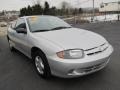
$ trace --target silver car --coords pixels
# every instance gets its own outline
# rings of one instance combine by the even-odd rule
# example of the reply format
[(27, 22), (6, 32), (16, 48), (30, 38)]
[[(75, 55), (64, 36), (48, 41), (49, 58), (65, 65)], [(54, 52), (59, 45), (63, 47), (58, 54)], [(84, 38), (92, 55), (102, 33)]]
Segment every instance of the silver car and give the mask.
[(43, 15), (39, 16), (31, 16), (21, 17), (17, 20), (11, 24), (11, 25), (8, 29), (8, 34), (7, 36), (11, 52), (15, 49), (17, 49), (30, 58), (34, 60), (37, 72), (38, 72), (41, 77), (47, 78), (53, 75), (61, 77), (66, 78), (76, 77), (85, 75), (98, 71), (102, 69), (106, 66), (110, 59), (110, 57), (113, 51), (112, 47), (105, 38), (93, 32), (86, 30), (75, 28), (68, 24), (62, 20), (56, 17), (50, 16), (46, 16)]

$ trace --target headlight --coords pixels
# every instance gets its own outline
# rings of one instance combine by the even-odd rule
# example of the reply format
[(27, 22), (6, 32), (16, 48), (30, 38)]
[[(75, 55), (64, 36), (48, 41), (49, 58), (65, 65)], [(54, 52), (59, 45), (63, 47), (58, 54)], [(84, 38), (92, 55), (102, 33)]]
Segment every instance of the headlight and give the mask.
[(80, 59), (84, 57), (84, 51), (81, 49), (73, 49), (69, 50), (65, 50), (57, 53), (57, 55), (59, 58), (68, 59)]

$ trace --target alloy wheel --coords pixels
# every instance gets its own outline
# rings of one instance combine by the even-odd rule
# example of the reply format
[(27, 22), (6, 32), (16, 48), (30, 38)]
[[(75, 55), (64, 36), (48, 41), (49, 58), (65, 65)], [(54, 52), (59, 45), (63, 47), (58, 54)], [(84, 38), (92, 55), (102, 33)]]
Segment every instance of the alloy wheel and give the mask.
[(37, 69), (40, 74), (44, 74), (44, 65), (42, 60), (40, 56), (36, 56), (35, 59), (35, 64)]

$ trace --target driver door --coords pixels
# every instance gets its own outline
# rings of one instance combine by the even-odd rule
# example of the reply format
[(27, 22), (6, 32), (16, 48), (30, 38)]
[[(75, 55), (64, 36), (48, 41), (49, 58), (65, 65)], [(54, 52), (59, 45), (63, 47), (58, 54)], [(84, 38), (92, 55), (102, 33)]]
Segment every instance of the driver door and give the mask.
[(25, 35), (25, 33), (19, 33), (18, 34), (17, 29), (24, 28), (25, 31), (26, 29), (26, 33), (27, 31), (27, 29), (26, 25), (25, 20), (21, 18), (20, 20), (19, 18), (14, 29), (16, 30), (14, 31), (16, 31), (14, 35), (15, 39), (16, 48), (22, 52), (22, 53), (27, 54), (27, 50), (26, 52), (27, 48), (28, 41), (27, 38), (27, 33)]

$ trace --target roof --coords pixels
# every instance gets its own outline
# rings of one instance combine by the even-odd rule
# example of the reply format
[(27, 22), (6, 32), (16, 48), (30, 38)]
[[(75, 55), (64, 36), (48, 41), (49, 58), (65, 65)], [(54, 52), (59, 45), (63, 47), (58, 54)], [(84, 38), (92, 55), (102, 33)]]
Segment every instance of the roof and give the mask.
[(107, 3), (102, 3), (100, 4), (105, 4), (116, 3), (120, 3), (118, 2), (109, 2)]

